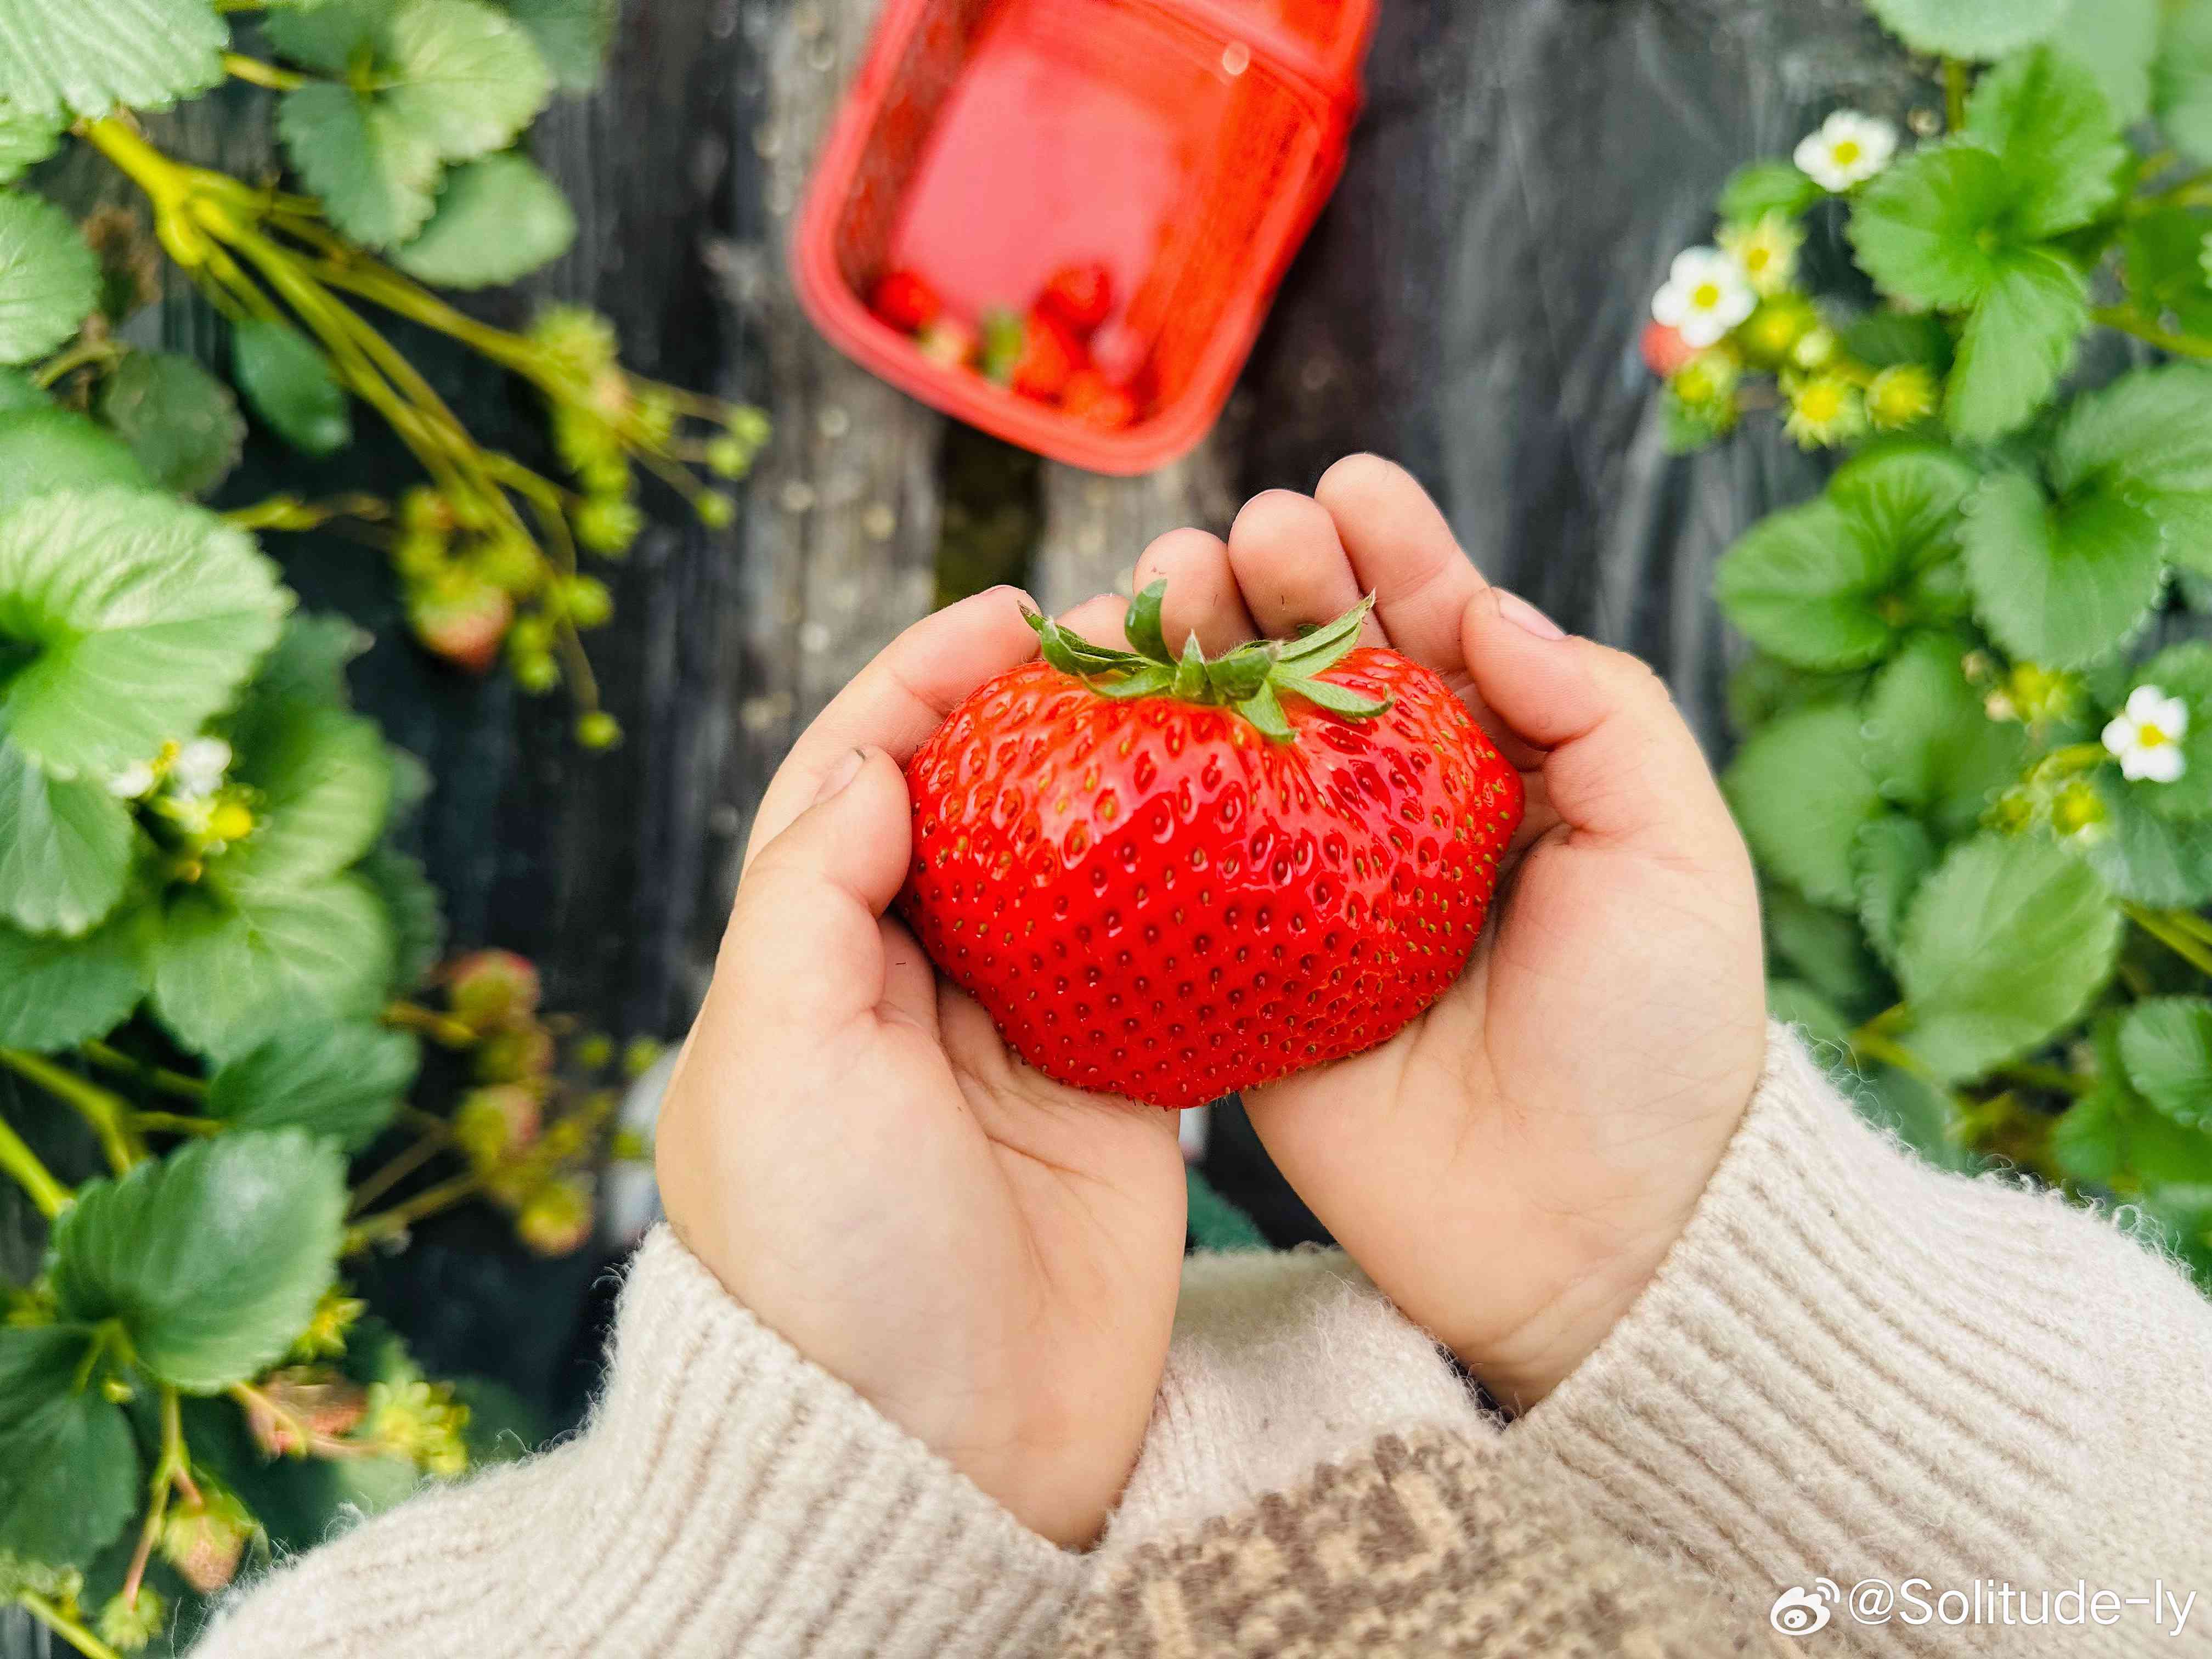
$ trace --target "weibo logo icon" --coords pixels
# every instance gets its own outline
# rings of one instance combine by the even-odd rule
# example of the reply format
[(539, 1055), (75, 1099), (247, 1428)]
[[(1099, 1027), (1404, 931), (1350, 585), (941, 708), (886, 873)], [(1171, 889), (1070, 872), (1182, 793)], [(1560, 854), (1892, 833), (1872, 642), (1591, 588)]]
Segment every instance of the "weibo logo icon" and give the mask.
[(1793, 1586), (1783, 1589), (1770, 1610), (1770, 1624), (1776, 1632), (1793, 1638), (1808, 1636), (1826, 1627), (1832, 1620), (1833, 1608), (1842, 1599), (1841, 1589), (1833, 1580), (1824, 1577), (1814, 1580), (1812, 1587)]

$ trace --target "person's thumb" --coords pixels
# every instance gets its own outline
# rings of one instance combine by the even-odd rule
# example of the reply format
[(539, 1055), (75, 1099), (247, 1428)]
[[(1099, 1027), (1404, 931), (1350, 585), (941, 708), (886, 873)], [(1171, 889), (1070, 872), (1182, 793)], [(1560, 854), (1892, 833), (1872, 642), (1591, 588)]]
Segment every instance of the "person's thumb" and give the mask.
[(739, 1012), (753, 1042), (776, 1030), (820, 1032), (877, 1005), (883, 994), (886, 963), (879, 919), (896, 896), (904, 878), (911, 841), (909, 799), (901, 769), (884, 750), (850, 750), (825, 772), (813, 802), (755, 857), (741, 881), (700, 1024), (704, 1029)]
[(1566, 634), (1525, 601), (1503, 589), (1492, 589), (1472, 599), (1462, 620), (1462, 647), (1476, 690), (1492, 713), (1518, 738), (1544, 753), (1540, 768), (1551, 808), (1571, 828), (1589, 835), (1638, 842), (1662, 842), (1682, 851), (1733, 838), (1734, 830), (1706, 760), (1659, 678), (1637, 658)]

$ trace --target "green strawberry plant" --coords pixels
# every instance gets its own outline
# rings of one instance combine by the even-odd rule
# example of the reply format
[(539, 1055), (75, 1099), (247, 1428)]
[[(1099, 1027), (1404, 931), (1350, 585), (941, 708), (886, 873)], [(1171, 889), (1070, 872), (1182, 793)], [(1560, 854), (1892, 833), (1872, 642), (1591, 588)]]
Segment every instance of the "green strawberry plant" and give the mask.
[[(1948, 1168), (2009, 1162), (2094, 1202), (2137, 1205), (2211, 1288), (2212, 1283), (2212, 653), (2193, 614), (2211, 608), (2212, 340), (2212, 0), (1869, 0), (1878, 18), (1929, 61), (1945, 113), (1919, 118), (1916, 145), (1885, 120), (1840, 111), (1784, 159), (1753, 161), (1727, 181), (1715, 246), (1686, 252), (1654, 300), (1644, 353), (1664, 376), (1670, 439), (1694, 448), (1771, 410), (1801, 446), (1844, 453), (1821, 495), (1754, 525), (1719, 563), (1719, 602), (1753, 648), (1730, 685), (1741, 744), (1724, 782), (1764, 878), (1774, 1012), (1809, 1030), (1866, 1108)], [(1840, 222), (1864, 283), (1809, 293), (1797, 269), (1808, 215)], [(2082, 344), (2111, 330), (2156, 349), (2102, 385), (2079, 368)]]
[[(579, 550), (617, 556), (640, 531), (635, 471), (655, 473), (714, 524), (734, 510), (697, 472), (741, 477), (763, 435), (758, 416), (629, 374), (602, 319), (556, 307), (521, 334), (489, 327), (431, 290), (507, 283), (562, 252), (574, 229), (562, 195), (514, 145), (556, 88), (589, 85), (611, 26), (611, 0), (70, 1), (0, 0), (0, 1595), (94, 1659), (190, 1637), (209, 1598), (259, 1552), (313, 1542), (345, 1510), (376, 1510), (489, 1452), (489, 1431), (520, 1407), (489, 1385), (431, 1380), (347, 1287), (348, 1261), (404, 1245), (417, 1221), (479, 1198), (506, 1212), (522, 1244), (549, 1255), (578, 1249), (592, 1227), (592, 1168), (609, 1152), (617, 1084), (652, 1060), (544, 1012), (531, 964), (497, 950), (445, 961), (439, 897), (402, 842), (428, 778), (349, 701), (345, 665), (368, 641), (344, 619), (301, 614), (256, 538), (339, 519), (390, 551), (419, 639), (470, 668), (506, 657), (526, 689), (568, 685), (586, 747), (619, 736), (597, 701), (578, 635), (607, 619), (606, 589), (578, 568)], [(360, 404), (392, 427), (427, 475), (393, 507), (364, 496), (207, 506), (240, 455), (243, 403), (278, 440), (313, 456), (344, 449)], [(492, 360), (543, 394), (564, 481), (477, 442), (383, 332), (380, 315), (421, 324)], [(164, 155), (134, 116), (207, 91), (228, 76), (267, 86), (294, 181), (238, 179)], [(152, 298), (166, 257), (228, 321), (228, 372), (125, 343), (118, 325)], [(102, 155), (143, 191), (154, 239), (112, 207), (77, 220), (38, 191), (41, 164), (67, 143)]]

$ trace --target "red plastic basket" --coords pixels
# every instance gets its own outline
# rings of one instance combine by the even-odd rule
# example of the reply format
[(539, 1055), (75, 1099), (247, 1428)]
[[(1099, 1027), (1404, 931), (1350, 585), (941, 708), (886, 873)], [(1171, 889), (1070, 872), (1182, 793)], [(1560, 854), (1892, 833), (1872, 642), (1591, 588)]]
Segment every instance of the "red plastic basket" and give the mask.
[[(1192, 448), (1220, 414), (1287, 264), (1340, 174), (1376, 0), (889, 0), (867, 55), (833, 124), (795, 228), (793, 262), (799, 300), (827, 338), (872, 371), (945, 412), (1044, 455), (1102, 473), (1135, 474), (1165, 464)], [(1095, 260), (1109, 266), (1121, 300), (1096, 347), (1102, 363), (1139, 380), (1147, 395), (1136, 423), (1104, 431), (964, 370), (933, 362), (863, 302), (883, 272), (904, 266), (921, 272), (953, 311), (974, 320), (993, 307), (1024, 307), (1060, 265)]]

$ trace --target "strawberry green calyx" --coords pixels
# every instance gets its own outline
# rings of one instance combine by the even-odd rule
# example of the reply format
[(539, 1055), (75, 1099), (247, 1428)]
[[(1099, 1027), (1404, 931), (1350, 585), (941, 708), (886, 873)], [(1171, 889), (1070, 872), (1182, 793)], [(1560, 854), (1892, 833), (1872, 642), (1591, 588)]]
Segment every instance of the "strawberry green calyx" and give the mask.
[(1199, 705), (1229, 706), (1273, 741), (1289, 742), (1296, 736), (1282, 708), (1281, 696), (1295, 696), (1348, 720), (1366, 720), (1384, 714), (1390, 703), (1316, 678), (1357, 647), (1362, 623), (1373, 605), (1371, 595), (1335, 619), (1292, 641), (1258, 641), (1208, 659), (1193, 634), (1178, 655), (1168, 648), (1161, 618), (1166, 583), (1159, 580), (1134, 596), (1123, 625), (1132, 649), (1118, 650), (1099, 647), (1061, 627), (1050, 617), (1024, 609), (1024, 618), (1038, 635), (1046, 662), (1078, 678), (1099, 696), (1118, 700), (1165, 696)]

